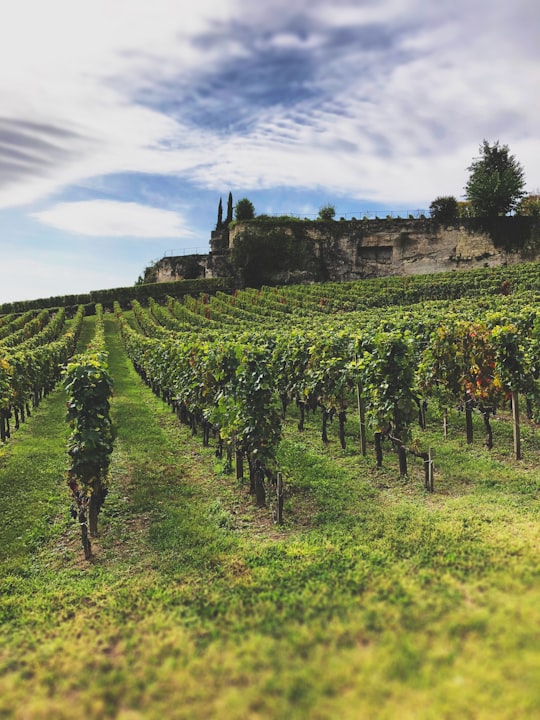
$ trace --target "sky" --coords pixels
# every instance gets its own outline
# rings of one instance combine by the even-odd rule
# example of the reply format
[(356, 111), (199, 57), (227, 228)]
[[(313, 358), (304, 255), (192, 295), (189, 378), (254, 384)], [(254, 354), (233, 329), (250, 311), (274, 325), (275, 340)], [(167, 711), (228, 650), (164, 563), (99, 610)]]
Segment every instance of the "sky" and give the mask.
[(452, 195), (462, 200), (469, 167), (484, 139), (506, 145), (524, 168), (527, 192), (540, 188), (540, 4), (533, 0), (282, 0), (26, 0), (4, 0), (0, 34), (0, 302), (133, 285), (146, 266), (168, 253), (208, 252), (210, 232), (215, 227), (219, 200), (250, 198), (257, 214), (291, 214), (314, 218), (322, 205), (333, 204), (338, 217), (426, 212), (436, 196)]

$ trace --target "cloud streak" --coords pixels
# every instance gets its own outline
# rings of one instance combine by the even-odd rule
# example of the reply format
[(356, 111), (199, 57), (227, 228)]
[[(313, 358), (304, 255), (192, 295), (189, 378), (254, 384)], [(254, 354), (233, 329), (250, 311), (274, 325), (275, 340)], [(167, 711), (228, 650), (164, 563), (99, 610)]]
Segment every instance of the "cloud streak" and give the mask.
[[(78, 23), (69, 4), (56, 1), (43, 21), (56, 11), (66, 13), (71, 31), (55, 38), (56, 52), (45, 51), (40, 61), (49, 73), (59, 72), (58, 86), (50, 92), (45, 82), (36, 99), (45, 109), (42, 128), (12, 129), (29, 121), (20, 113), (5, 120), (0, 135), (5, 170), (0, 199), (6, 205), (35, 200), (79, 180), (117, 172), (179, 173), (214, 188), (217, 182), (260, 188), (292, 183), (296, 186), (325, 186), (341, 194), (356, 184), (347, 169), (347, 157), (353, 153), (369, 179), (360, 186), (372, 188), (371, 197), (389, 199), (399, 190), (399, 183), (389, 187), (380, 169), (382, 158), (393, 161), (393, 173), (407, 179), (412, 158), (435, 158), (446, 163), (453, 178), (456, 169), (447, 165), (448, 157), (477, 145), (483, 136), (525, 139), (536, 133), (532, 112), (524, 112), (525, 103), (539, 104), (530, 95), (530, 60), (536, 48), (517, 42), (531, 7), (521, 3), (522, 16), (492, 3), (489, 18), (477, 17), (461, 2), (451, 11), (426, 12), (426, 3), (411, 2), (365, 3), (271, 3), (270, 9), (243, 3), (225, 3), (221, 16), (215, 17), (216, 4), (204, 3), (200, 12), (193, 11), (186, 29), (172, 3), (159, 1), (151, 18), (140, 2), (129, 8), (129, 20), (108, 6), (108, 32), (99, 31), (100, 47), (94, 47), (104, 6), (101, 2)], [(271, 161), (278, 145), (290, 160), (293, 152), (298, 161), (294, 172)], [(12, 109), (26, 79), (23, 71), (11, 86)], [(60, 123), (60, 91), (67, 106)], [(471, 30), (482, 19), (482, 33)], [(497, 46), (502, 42), (506, 53), (502, 57)], [(90, 31), (83, 34), (84, 22), (89, 22)], [(312, 163), (305, 158), (313, 151)], [(257, 172), (248, 170), (256, 162)]]
[(183, 218), (177, 213), (167, 210), (145, 206), (132, 202), (118, 202), (105, 200), (85, 201), (60, 203), (44, 211), (33, 213), (33, 217), (44, 223), (61, 230), (87, 236), (151, 238), (192, 237), (193, 233), (185, 225)]

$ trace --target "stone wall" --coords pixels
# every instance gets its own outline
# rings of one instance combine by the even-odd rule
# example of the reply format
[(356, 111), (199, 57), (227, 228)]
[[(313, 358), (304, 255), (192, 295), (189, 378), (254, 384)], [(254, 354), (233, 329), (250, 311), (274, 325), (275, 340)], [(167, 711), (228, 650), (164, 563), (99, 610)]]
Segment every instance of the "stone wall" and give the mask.
[(165, 257), (145, 269), (143, 279), (144, 283), (165, 282), (176, 281), (182, 279), (195, 279), (206, 276), (206, 268), (208, 259), (207, 255), (199, 254), (194, 255), (174, 256)]
[[(345, 281), (373, 277), (435, 273), (443, 271), (494, 266), (518, 262), (525, 257), (532, 259), (537, 257), (538, 224), (532, 224), (527, 236), (536, 240), (532, 245), (523, 243), (520, 251), (509, 252), (499, 242), (497, 247), (492, 240), (493, 234), (474, 223), (444, 227), (428, 219), (377, 219), (345, 221), (264, 222), (258, 221), (236, 223), (228, 230), (212, 233), (210, 254), (204, 255), (164, 258), (147, 270), (149, 281), (166, 281), (190, 277), (232, 277), (237, 272), (231, 264), (231, 250), (247, 235), (253, 239), (281, 238), (303, 249), (296, 261), (292, 260), (289, 269), (272, 278), (275, 283), (326, 280)], [(514, 218), (500, 218), (510, 227)]]
[[(442, 227), (429, 220), (381, 220), (362, 221), (310, 222), (286, 225), (273, 224), (273, 232), (279, 230), (284, 234), (297, 236), (300, 231), (311, 244), (313, 255), (322, 262), (328, 273), (328, 279), (341, 281), (392, 275), (424, 274), (459, 269), (495, 266), (520, 261), (520, 255), (495, 246), (488, 232), (463, 226)], [(231, 248), (243, 233), (264, 233), (268, 230), (263, 223), (259, 228), (257, 223), (237, 223), (230, 231), (229, 243)]]

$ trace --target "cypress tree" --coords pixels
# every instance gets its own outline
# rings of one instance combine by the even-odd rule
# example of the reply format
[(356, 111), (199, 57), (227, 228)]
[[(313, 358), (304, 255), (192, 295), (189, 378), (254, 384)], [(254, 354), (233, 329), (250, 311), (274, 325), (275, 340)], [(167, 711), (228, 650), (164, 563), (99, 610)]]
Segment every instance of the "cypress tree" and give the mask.
[(217, 219), (216, 230), (221, 230), (223, 223), (223, 210), (222, 199), (220, 196), (220, 199), (218, 207), (218, 215)]
[(226, 223), (227, 227), (231, 221), (232, 223), (233, 217), (233, 201), (232, 192), (229, 192), (227, 210)]

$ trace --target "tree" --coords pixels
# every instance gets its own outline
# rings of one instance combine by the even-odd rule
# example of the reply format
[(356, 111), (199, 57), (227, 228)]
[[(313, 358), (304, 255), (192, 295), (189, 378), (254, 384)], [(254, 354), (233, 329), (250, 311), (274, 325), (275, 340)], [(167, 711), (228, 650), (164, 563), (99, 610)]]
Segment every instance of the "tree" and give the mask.
[(237, 202), (235, 208), (235, 218), (237, 221), (252, 220), (255, 216), (255, 210), (252, 202), (247, 198), (243, 198)]
[(228, 228), (229, 223), (232, 222), (233, 218), (233, 201), (232, 192), (229, 192), (227, 210), (227, 214), (225, 222), (225, 223)]
[(334, 219), (336, 211), (334, 206), (330, 204), (325, 204), (327, 205), (322, 206), (319, 210), (318, 220), (328, 221), (332, 221)]
[(216, 230), (221, 230), (223, 225), (223, 210), (222, 199), (220, 196), (220, 199), (218, 207), (218, 215), (216, 227)]
[(458, 204), (457, 199), (453, 196), (438, 196), (430, 205), (430, 216), (436, 223), (450, 225), (458, 218)]
[(507, 145), (501, 146), (498, 141), (491, 146), (485, 139), (480, 147), (480, 156), (474, 159), (468, 169), (471, 173), (466, 186), (466, 198), (471, 202), (475, 216), (480, 217), (492, 218), (507, 214), (516, 208), (520, 200), (524, 195), (524, 170), (520, 164), (510, 152)]

